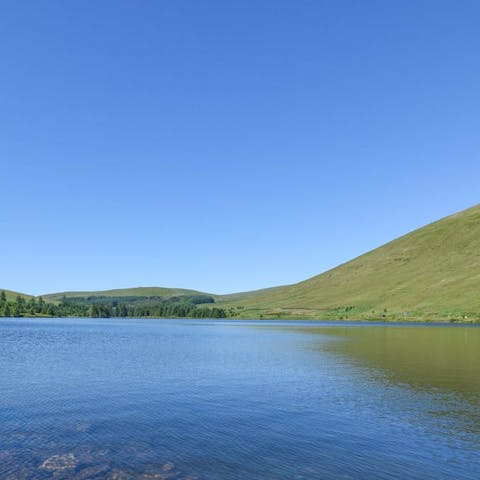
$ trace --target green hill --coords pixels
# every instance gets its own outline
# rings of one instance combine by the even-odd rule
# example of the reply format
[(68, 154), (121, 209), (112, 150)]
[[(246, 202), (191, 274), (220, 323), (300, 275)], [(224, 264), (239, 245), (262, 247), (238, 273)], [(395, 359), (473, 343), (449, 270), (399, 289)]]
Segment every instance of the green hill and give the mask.
[(217, 304), (239, 317), (344, 319), (431, 320), (480, 319), (480, 205), (471, 208), (421, 228), (322, 274), (294, 285), (217, 297)]
[[(194, 290), (172, 288), (146, 287), (97, 291), (63, 292), (44, 295), (46, 301), (59, 305), (61, 299), (65, 298), (85, 303), (101, 301), (125, 303), (148, 306), (165, 301), (177, 301), (176, 297), (207, 296), (211, 298), (189, 298), (195, 305), (215, 301), (215, 305), (226, 310), (228, 315), (239, 318), (289, 318), (419, 320), (459, 320), (480, 321), (480, 205), (471, 208), (421, 228), (322, 274), (297, 284), (228, 295), (214, 295)], [(6, 291), (9, 300), (14, 300), (19, 293)]]
[(7, 303), (0, 298), (0, 316), (12, 317), (82, 317), (105, 318), (116, 317), (123, 318), (127, 317), (172, 318), (176, 317), (187, 318), (224, 318), (226, 315), (223, 309), (214, 307), (215, 300), (213, 296), (192, 290), (151, 287), (128, 289), (120, 289), (104, 291), (68, 292), (47, 295), (41, 298), (30, 297), (28, 301), (17, 301), (17, 295), (10, 291), (7, 297)]
[(77, 291), (63, 292), (48, 294), (41, 296), (47, 301), (55, 301), (60, 300), (65, 297), (68, 298), (72, 298), (105, 297), (172, 297), (190, 295), (210, 295), (206, 293), (193, 290), (174, 288), (152, 287), (136, 287), (134, 288), (116, 289), (100, 291)]
[(0, 289), (0, 292), (3, 291), (5, 292), (7, 300), (10, 301), (15, 301), (18, 295), (26, 299), (31, 298), (31, 295), (26, 294), (18, 292), (8, 290), (4, 289)]

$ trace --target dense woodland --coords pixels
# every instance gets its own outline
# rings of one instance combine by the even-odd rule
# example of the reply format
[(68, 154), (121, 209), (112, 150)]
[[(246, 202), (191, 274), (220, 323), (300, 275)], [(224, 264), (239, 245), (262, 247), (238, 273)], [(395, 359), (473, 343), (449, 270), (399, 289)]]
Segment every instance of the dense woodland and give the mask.
[(98, 318), (121, 317), (165, 317), (170, 318), (174, 317), (191, 318), (226, 318), (226, 313), (223, 308), (211, 307), (205, 305), (214, 303), (214, 298), (205, 296), (190, 296), (165, 298), (161, 297), (90, 297), (64, 298), (60, 301), (55, 303), (45, 301), (40, 297), (32, 297), (28, 299), (18, 295), (14, 301), (7, 300), (6, 294), (2, 291), (0, 295), (0, 316), (7, 317), (85, 317)]

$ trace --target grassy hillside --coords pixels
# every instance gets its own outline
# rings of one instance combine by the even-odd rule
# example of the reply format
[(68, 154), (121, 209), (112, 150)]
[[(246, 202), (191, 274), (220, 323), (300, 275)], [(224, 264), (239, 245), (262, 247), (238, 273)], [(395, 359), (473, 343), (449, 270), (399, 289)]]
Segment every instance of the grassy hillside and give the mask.
[(31, 295), (29, 295), (22, 293), (8, 290), (0, 288), (0, 292), (3, 291), (5, 292), (7, 300), (10, 301), (15, 301), (18, 295), (26, 299), (31, 298)]
[[(43, 295), (44, 300), (58, 304), (63, 297), (85, 302), (90, 301), (92, 297), (145, 306), (175, 297), (202, 295), (214, 297), (216, 306), (226, 309), (228, 315), (240, 318), (309, 318), (332, 319), (441, 320), (465, 320), (480, 321), (480, 204), (419, 229), (322, 274), (294, 285), (228, 295), (213, 295), (193, 290), (155, 287), (144, 287), (98, 291), (65, 292)], [(6, 291), (8, 299), (14, 300), (19, 293)]]
[(62, 292), (43, 295), (43, 298), (47, 301), (53, 301), (60, 300), (64, 297), (71, 298), (76, 298), (80, 297), (84, 298), (91, 297), (170, 297), (188, 295), (210, 295), (203, 292), (193, 290), (174, 288), (152, 287), (137, 287), (135, 288), (117, 289), (101, 291), (84, 291)]
[(322, 274), (294, 285), (228, 296), (217, 297), (217, 305), (227, 308), (238, 317), (293, 318), (412, 320), (416, 319), (435, 320), (463, 319), (480, 320), (480, 204), (469, 209), (435, 222)]

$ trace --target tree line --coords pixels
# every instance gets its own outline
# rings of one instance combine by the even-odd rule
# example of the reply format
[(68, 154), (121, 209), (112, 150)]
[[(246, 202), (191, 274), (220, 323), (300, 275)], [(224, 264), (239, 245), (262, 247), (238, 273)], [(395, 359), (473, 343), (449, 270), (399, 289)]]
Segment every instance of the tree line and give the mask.
[(5, 317), (82, 317), (99, 318), (122, 317), (150, 317), (157, 318), (164, 317), (193, 318), (226, 318), (226, 313), (224, 309), (216, 307), (197, 306), (201, 303), (212, 303), (204, 302), (195, 303), (198, 299), (183, 299), (179, 297), (169, 301), (165, 301), (152, 305), (137, 305), (118, 302), (92, 300), (91, 302), (77, 301), (71, 298), (62, 300), (58, 303), (45, 302), (41, 297), (31, 297), (27, 299), (19, 295), (14, 301), (7, 300), (6, 294), (3, 290), (0, 294), (0, 316)]

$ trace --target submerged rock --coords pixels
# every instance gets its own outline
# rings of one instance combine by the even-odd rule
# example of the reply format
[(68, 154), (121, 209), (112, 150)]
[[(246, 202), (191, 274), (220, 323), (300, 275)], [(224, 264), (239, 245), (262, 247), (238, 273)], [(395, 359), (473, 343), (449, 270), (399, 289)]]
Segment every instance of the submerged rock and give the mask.
[(80, 422), (75, 425), (75, 429), (76, 431), (84, 433), (89, 431), (91, 427), (91, 424), (87, 422)]
[(45, 460), (39, 468), (49, 471), (54, 472), (59, 472), (70, 469), (74, 469), (79, 464), (74, 454), (70, 453), (68, 454), (62, 454), (54, 455)]
[(92, 466), (88, 467), (82, 469), (72, 477), (72, 480), (87, 480), (100, 478), (104, 478), (105, 475), (110, 469), (108, 465), (100, 465), (96, 466)]
[(109, 454), (109, 450), (107, 449), (100, 449), (102, 450), (95, 451), (95, 455), (100, 457), (104, 457), (108, 455)]
[(125, 471), (117, 469), (114, 469), (113, 471), (108, 474), (105, 478), (105, 480), (136, 480), (137, 477)]
[(166, 463), (157, 465), (158, 466), (152, 465), (148, 468), (147, 472), (143, 473), (139, 478), (142, 480), (172, 480), (178, 478), (179, 472), (175, 470), (175, 466), (171, 461)]

